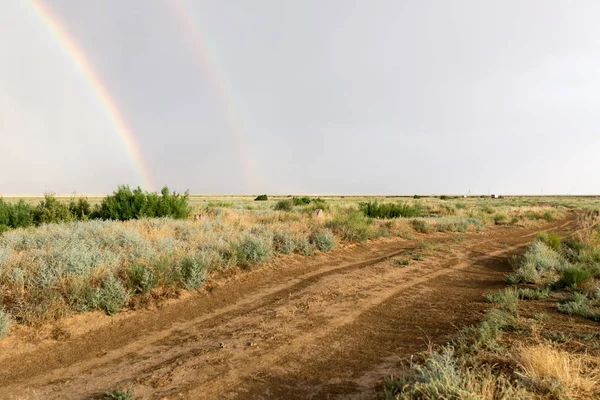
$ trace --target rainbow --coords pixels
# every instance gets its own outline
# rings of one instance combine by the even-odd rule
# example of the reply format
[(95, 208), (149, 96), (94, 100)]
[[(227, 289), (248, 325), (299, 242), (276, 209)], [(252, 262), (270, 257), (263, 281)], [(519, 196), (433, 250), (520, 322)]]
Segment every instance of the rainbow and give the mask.
[(222, 73), (223, 68), (219, 67), (216, 55), (212, 54), (206, 43), (205, 36), (201, 31), (199, 23), (192, 18), (194, 14), (187, 1), (183, 0), (174, 0), (169, 2), (181, 22), (196, 51), (194, 53), (199, 63), (213, 85), (215, 93), (218, 98), (220, 105), (228, 126), (229, 131), (238, 148), (238, 151), (243, 161), (248, 186), (247, 190), (261, 191), (260, 182), (257, 176), (257, 167), (249, 149), (242, 127), (235, 103), (232, 89), (228, 81)]
[(98, 100), (106, 112), (109, 118), (120, 138), (143, 185), (145, 190), (153, 190), (154, 188), (149, 172), (145, 164), (134, 135), (121, 114), (116, 103), (111, 97), (109, 92), (104, 86), (83, 51), (79, 49), (66, 30), (48, 8), (43, 6), (40, 0), (28, 0), (29, 4), (37, 16), (53, 35), (70, 58), (82, 73), (94, 92)]

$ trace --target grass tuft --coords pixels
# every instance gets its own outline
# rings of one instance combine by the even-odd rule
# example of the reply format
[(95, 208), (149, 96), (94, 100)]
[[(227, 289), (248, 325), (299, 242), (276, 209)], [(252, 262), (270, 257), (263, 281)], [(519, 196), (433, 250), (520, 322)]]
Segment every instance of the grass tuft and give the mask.
[(555, 391), (556, 381), (562, 386), (566, 388), (566, 397), (572, 397), (577, 394), (586, 393), (591, 395), (600, 383), (600, 377), (596, 374), (589, 373), (586, 369), (584, 363), (584, 357), (556, 349), (548, 345), (537, 345), (520, 347), (516, 351), (515, 358), (518, 362), (523, 372), (523, 377), (535, 385), (548, 386), (550, 392)]

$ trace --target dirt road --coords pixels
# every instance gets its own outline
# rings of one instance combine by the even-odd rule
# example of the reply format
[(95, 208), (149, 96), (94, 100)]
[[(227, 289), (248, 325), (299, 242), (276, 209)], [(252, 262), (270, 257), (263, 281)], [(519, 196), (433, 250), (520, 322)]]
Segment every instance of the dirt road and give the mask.
[[(487, 307), (480, 296), (487, 291), (504, 286), (502, 277), (510, 269), (505, 256), (523, 251), (539, 230), (556, 230), (566, 233), (575, 228), (574, 218), (533, 229), (498, 227), (485, 233), (423, 235), (412, 240), (388, 239), (339, 250), (311, 258), (288, 257), (262, 268), (228, 279), (225, 283), (213, 284), (204, 292), (166, 305), (158, 310), (127, 313), (82, 334), (58, 341), (45, 342), (17, 353), (0, 354), (0, 399), (99, 399), (106, 390), (134, 386), (137, 398), (198, 399), (230, 398), (250, 399), (277, 398), (374, 398), (381, 386), (382, 377), (397, 371), (403, 359), (427, 347), (428, 342), (442, 343), (463, 327), (477, 321)], [(411, 260), (409, 265), (401, 265), (399, 260)]]

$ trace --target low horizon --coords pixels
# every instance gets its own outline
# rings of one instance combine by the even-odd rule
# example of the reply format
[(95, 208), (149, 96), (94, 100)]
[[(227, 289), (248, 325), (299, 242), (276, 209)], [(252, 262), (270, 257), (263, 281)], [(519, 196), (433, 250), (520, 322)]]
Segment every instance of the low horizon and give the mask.
[[(413, 198), (414, 196), (425, 197), (430, 197), (449, 196), (461, 198), (465, 196), (468, 197), (478, 198), (483, 196), (488, 197), (494, 195), (506, 197), (600, 197), (600, 194), (589, 193), (589, 194), (564, 194), (559, 193), (537, 194), (520, 194), (495, 192), (489, 193), (473, 193), (469, 194), (457, 193), (423, 193), (401, 194), (363, 193), (265, 193), (261, 192), (251, 193), (194, 193), (190, 192), (189, 195), (195, 197), (254, 197), (263, 194), (275, 197), (303, 196), (314, 197), (320, 196), (325, 197), (400, 197)], [(6, 194), (0, 193), (0, 198), (4, 197), (17, 198), (33, 198), (37, 197), (42, 198), (46, 195), (51, 195), (57, 197), (103, 197), (112, 194), (112, 191), (105, 193), (26, 193), (18, 194), (12, 193)], [(160, 191), (151, 191), (149, 192), (160, 193)], [(176, 193), (183, 193), (186, 191), (178, 192)]]

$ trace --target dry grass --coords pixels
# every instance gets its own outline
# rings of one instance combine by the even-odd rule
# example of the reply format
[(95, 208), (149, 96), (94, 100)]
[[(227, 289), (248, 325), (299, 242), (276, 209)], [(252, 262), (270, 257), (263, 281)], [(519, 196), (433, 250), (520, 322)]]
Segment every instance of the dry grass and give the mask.
[(545, 344), (530, 346), (520, 346), (515, 349), (514, 357), (522, 369), (525, 377), (535, 382), (557, 381), (566, 387), (569, 397), (586, 399), (595, 394), (599, 394), (600, 384), (600, 367), (597, 359), (587, 356), (570, 353)]

